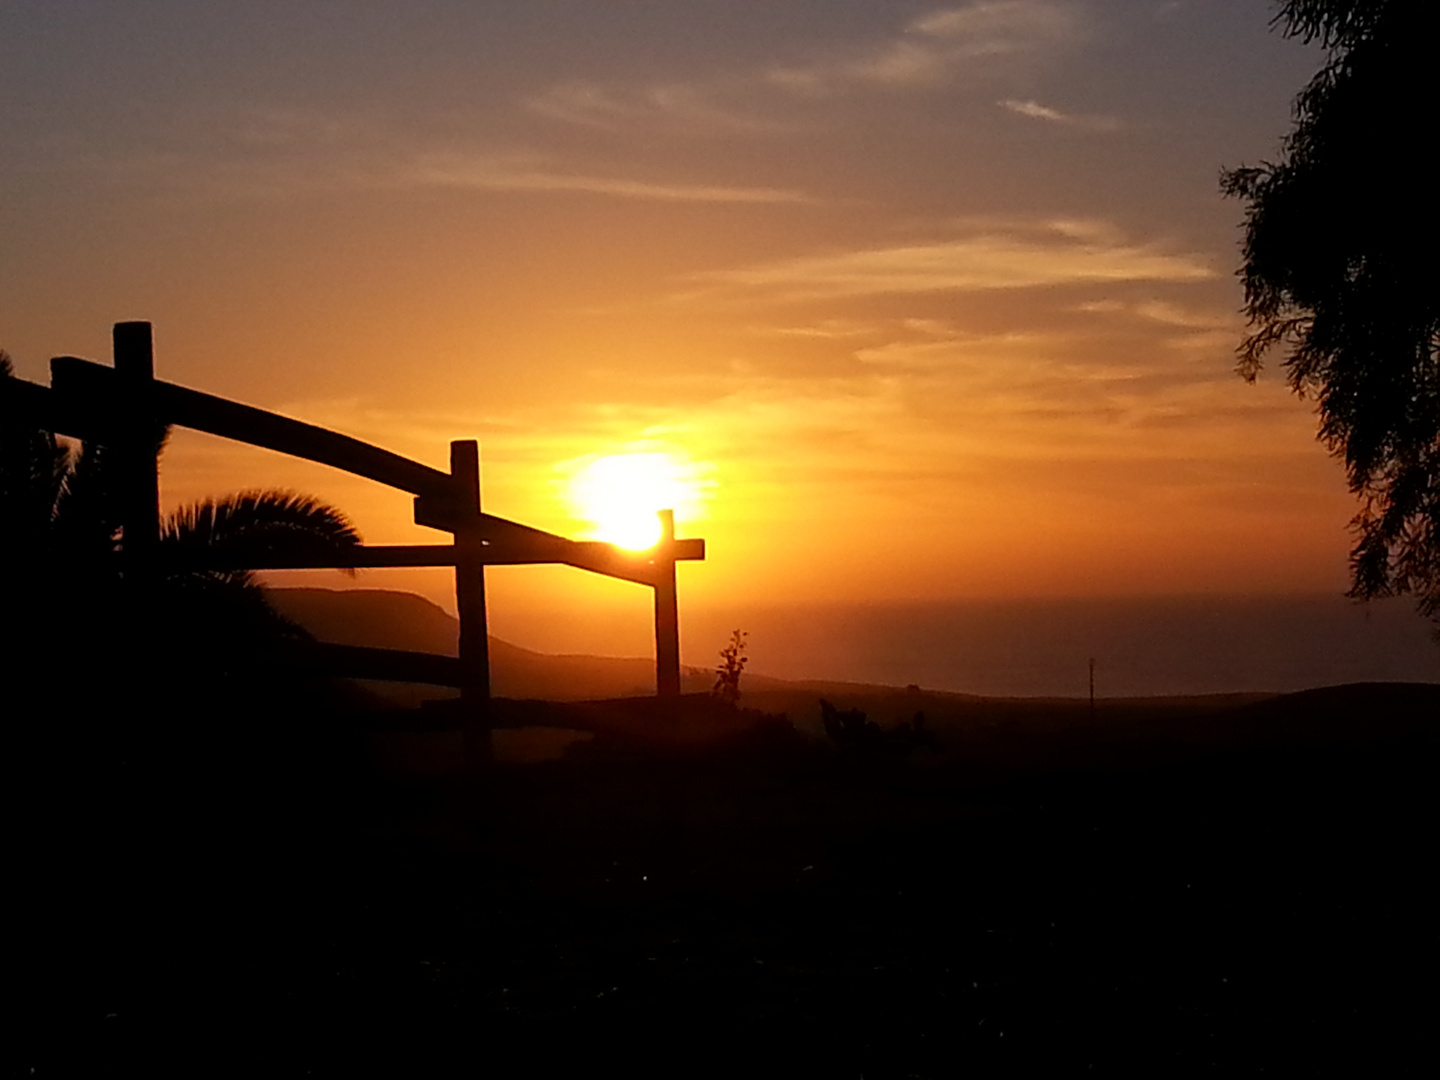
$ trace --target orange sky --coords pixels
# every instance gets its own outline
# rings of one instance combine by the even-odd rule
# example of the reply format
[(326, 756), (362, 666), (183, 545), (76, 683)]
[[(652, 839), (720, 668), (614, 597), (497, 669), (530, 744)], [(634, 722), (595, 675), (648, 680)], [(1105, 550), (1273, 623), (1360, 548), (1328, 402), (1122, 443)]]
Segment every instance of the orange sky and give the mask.
[[(108, 357), (109, 325), (124, 318), (154, 321), (160, 376), (330, 426), (443, 468), (450, 438), (480, 439), (488, 510), (571, 536), (587, 529), (564, 493), (580, 462), (616, 452), (668, 452), (695, 478), (699, 499), (678, 532), (708, 538), (710, 560), (681, 570), (682, 606), (935, 597), (1343, 591), (1352, 505), (1339, 468), (1314, 441), (1314, 414), (1271, 373), (1251, 387), (1234, 376), (1239, 208), (1218, 196), (1218, 169), (1275, 155), (1292, 97), (1318, 63), (1314, 52), (1269, 34), (1261, 2), (720, 3), (598, 5), (571, 0), (528, 7), (449, 3), (204, 7), (178, 3), (9, 5), (1, 9), (0, 338), (24, 376), (43, 380), (49, 355)], [(201, 436), (180, 434), (164, 462), (167, 504), (252, 485), (290, 485), (336, 501), (374, 543), (434, 540), (409, 522), (408, 498), (341, 475)], [(597, 627), (612, 608), (644, 628), (645, 595), (565, 570), (492, 571), (492, 612), (499, 633), (581, 596)], [(443, 576), (371, 571), (362, 584), (418, 588), (448, 604)]]

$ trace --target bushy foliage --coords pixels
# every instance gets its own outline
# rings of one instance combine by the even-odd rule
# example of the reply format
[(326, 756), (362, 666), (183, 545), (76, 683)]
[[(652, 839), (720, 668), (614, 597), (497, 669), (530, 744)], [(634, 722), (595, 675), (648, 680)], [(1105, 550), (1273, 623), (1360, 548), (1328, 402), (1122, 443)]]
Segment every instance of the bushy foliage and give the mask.
[(1224, 171), (1222, 190), (1247, 202), (1241, 275), (1251, 331), (1240, 347), (1239, 373), (1253, 381), (1269, 351), (1281, 347), (1289, 383), (1297, 393), (1318, 398), (1319, 438), (1345, 464), (1350, 488), (1362, 504), (1351, 525), (1358, 538), (1351, 554), (1352, 595), (1363, 599), (1407, 592), (1417, 597), (1422, 612), (1440, 621), (1440, 218), (1428, 132), (1440, 100), (1433, 65), (1440, 15), (1436, 0), (1287, 0), (1274, 21), (1287, 36), (1319, 42), (1330, 51), (1326, 63), (1295, 100), (1295, 124), (1284, 142), (1280, 161)]
[(916, 712), (911, 720), (886, 730), (868, 719), (862, 710), (840, 710), (822, 698), (820, 705), (823, 726), (832, 743), (842, 752), (868, 758), (902, 758), (920, 748), (936, 750), (939, 744), (934, 732), (925, 727), (924, 712)]

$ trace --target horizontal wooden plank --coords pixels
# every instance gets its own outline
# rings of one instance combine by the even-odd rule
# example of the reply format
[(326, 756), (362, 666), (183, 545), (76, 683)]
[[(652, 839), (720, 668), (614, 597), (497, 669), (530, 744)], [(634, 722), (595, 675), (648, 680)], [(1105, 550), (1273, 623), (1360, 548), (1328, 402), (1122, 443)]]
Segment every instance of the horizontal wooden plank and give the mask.
[(293, 646), (293, 653), (299, 661), (333, 677), (339, 677), (418, 683), (459, 688), (464, 685), (464, 672), (459, 658), (418, 652), (317, 642), (302, 642)]
[(56, 431), (54, 409), (58, 403), (52, 391), (47, 387), (15, 377), (0, 378), (0, 417), (7, 421), (47, 431)]
[[(369, 545), (336, 554), (328, 561), (289, 556), (282, 552), (257, 553), (246, 556), (227, 555), (223, 552), (169, 550), (165, 552), (166, 565), (175, 570), (262, 570), (411, 567), (450, 567), (457, 564), (457, 548), (450, 544), (435, 545)], [(642, 553), (631, 553), (606, 543), (569, 541), (553, 537), (541, 543), (506, 540), (487, 542), (479, 551), (484, 565), (519, 565), (552, 564), (568, 565), (651, 586), (655, 579), (655, 564)]]
[(0, 383), (0, 417), (7, 421), (74, 438), (98, 441), (109, 429), (103, 417), (95, 415), (96, 410), (75, 407), (75, 403), (56, 393), (52, 388), (17, 378), (9, 378)]
[[(649, 584), (653, 577), (651, 552), (632, 552), (608, 543), (592, 541), (576, 541), (486, 513), (475, 514), (454, 501), (423, 496), (415, 498), (415, 522), (424, 526), (455, 532), (474, 528), (494, 552), (486, 556), (486, 563), (561, 563)], [(676, 561), (704, 560), (705, 540), (696, 538), (674, 540), (670, 553)]]
[(650, 560), (637, 557), (611, 545), (592, 542), (571, 542), (567, 557), (559, 561), (576, 568), (654, 587), (657, 579), (657, 569)]
[(705, 540), (701, 538), (687, 538), (683, 539), (676, 539), (673, 543), (672, 552), (673, 558), (677, 561), (702, 561), (706, 559)]
[[(261, 409), (158, 380), (151, 383), (154, 417), (161, 422), (192, 428), (340, 469), (410, 493), (445, 497), (453, 483), (449, 474), (345, 435)], [(52, 360), (52, 385), (61, 396), (97, 409), (113, 402), (121, 385), (113, 368), (72, 357)]]
[(560, 537), (543, 542), (523, 541), (518, 543), (505, 539), (489, 541), (484, 550), (483, 560), (487, 565), (510, 564), (557, 563), (653, 587), (665, 563), (657, 563), (651, 552), (633, 552), (607, 543), (591, 541), (570, 541)]
[[(651, 565), (660, 560), (661, 551), (653, 549), (634, 550), (599, 541), (565, 541), (571, 551), (587, 558), (602, 559), (612, 559), (620, 564)], [(701, 539), (682, 539), (673, 542), (670, 553), (675, 561), (703, 560), (705, 556), (705, 541)]]
[(414, 519), (416, 524), (451, 532), (473, 529), (485, 540), (493, 542), (506, 541), (517, 548), (529, 544), (530, 550), (541, 551), (546, 543), (571, 543), (567, 538), (487, 513), (477, 513), (462, 500), (457, 500), (444, 495), (438, 497), (421, 495), (414, 500)]
[(457, 563), (453, 544), (431, 545), (362, 546), (345, 552), (338, 552), (322, 561), (309, 557), (293, 557), (281, 552), (264, 552), (242, 556), (219, 551), (162, 549), (167, 567), (179, 570), (261, 570), (410, 567), (450, 567)]

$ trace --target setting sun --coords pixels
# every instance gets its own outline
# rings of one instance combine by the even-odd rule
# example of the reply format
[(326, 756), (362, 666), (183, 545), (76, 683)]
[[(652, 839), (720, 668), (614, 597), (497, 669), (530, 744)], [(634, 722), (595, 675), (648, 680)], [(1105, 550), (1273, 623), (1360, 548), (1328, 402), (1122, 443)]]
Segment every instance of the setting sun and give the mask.
[(674, 509), (682, 520), (693, 521), (701, 494), (694, 465), (683, 464), (665, 452), (636, 452), (581, 459), (570, 464), (565, 494), (575, 516), (590, 523), (589, 536), (633, 550), (649, 549), (661, 538), (658, 510)]

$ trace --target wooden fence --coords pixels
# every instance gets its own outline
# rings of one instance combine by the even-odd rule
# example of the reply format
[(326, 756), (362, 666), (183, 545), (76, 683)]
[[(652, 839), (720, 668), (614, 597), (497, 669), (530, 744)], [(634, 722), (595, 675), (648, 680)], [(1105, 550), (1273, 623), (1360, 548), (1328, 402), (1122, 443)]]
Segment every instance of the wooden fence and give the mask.
[[(676, 561), (704, 559), (704, 540), (675, 538), (673, 511), (661, 511), (662, 537), (652, 549), (635, 554), (606, 543), (575, 541), (486, 513), (482, 510), (478, 442), (469, 439), (450, 442), (450, 471), (445, 473), (349, 436), (154, 378), (152, 325), (146, 321), (115, 324), (113, 368), (70, 356), (51, 360), (51, 387), (17, 381), (9, 400), (31, 424), (62, 435), (102, 443), (114, 453), (119, 464), (122, 553), (127, 578), (142, 580), (158, 569), (160, 525), (158, 463), (154, 436), (160, 424), (187, 427), (327, 465), (413, 494), (415, 523), (452, 534), (449, 544), (358, 547), (338, 564), (277, 557), (243, 567), (255, 570), (344, 567), (453, 567), (460, 630), (458, 658), (411, 652), (328, 644), (314, 653), (328, 673), (450, 686), (460, 689), (467, 758), (473, 767), (490, 756), (490, 680), (484, 570), (487, 565), (562, 564), (647, 586), (654, 590), (657, 695), (665, 699), (680, 694)], [(187, 569), (236, 569), (211, 556)]]

